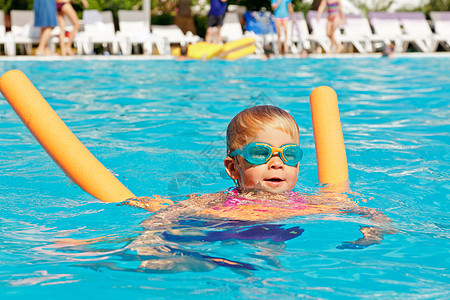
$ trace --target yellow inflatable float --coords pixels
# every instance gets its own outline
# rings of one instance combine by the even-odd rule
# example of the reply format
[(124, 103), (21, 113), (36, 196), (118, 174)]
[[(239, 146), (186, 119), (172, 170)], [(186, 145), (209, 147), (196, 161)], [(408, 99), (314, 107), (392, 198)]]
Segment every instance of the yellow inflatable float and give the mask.
[[(208, 60), (215, 57), (223, 59), (232, 60), (238, 59), (243, 57), (254, 53), (256, 48), (255, 43), (255, 39), (251, 38), (244, 38), (242, 39), (226, 43), (222, 45), (215, 44), (203, 42), (198, 42), (198, 43), (189, 45), (187, 51), (187, 57), (194, 59)], [(172, 55), (179, 56), (182, 54), (180, 48), (176, 48), (172, 51)]]
[[(86, 192), (104, 202), (118, 202), (135, 197), (115, 176), (100, 163), (76, 137), (60, 118), (26, 76), (25, 74), (18, 70), (10, 70), (0, 78), (0, 91), (33, 135), (50, 156), (66, 174), (72, 180)], [(311, 92), (311, 107), (318, 166), (319, 179), (322, 184), (337, 184), (347, 181), (348, 177), (347, 163), (336, 95), (333, 89), (326, 87), (320, 87)]]

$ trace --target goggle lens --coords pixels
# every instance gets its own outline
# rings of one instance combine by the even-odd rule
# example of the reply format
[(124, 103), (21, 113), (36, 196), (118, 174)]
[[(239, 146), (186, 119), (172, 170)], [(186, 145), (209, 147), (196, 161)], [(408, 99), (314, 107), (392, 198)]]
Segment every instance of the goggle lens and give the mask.
[(263, 145), (259, 145), (259, 146), (252, 147), (248, 149), (248, 157), (249, 157), (254, 161), (259, 161), (263, 162), (267, 161), (267, 158), (271, 155), (272, 151), (271, 149)]
[[(288, 161), (293, 161), (300, 160), (302, 156), (303, 155), (299, 153), (299, 149), (300, 151), (302, 150), (296, 147), (285, 147), (283, 151), (284, 158)], [(300, 155), (300, 159), (299, 157)]]

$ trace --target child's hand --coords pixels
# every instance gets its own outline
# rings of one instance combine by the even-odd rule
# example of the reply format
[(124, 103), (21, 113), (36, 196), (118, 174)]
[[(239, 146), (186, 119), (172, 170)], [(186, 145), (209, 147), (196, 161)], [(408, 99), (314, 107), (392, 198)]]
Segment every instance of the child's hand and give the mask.
[(141, 197), (131, 198), (117, 205), (129, 205), (135, 207), (142, 208), (149, 211), (154, 212), (159, 211), (159, 210), (168, 206), (174, 204), (172, 200), (163, 198), (158, 195), (152, 195), (153, 198), (149, 197)]
[(363, 226), (360, 230), (363, 234), (363, 238), (361, 238), (355, 241), (351, 242), (344, 242), (339, 246), (337, 246), (337, 249), (363, 249), (369, 246), (376, 244), (380, 244), (383, 238), (384, 233), (385, 234), (383, 229), (375, 227), (371, 227)]

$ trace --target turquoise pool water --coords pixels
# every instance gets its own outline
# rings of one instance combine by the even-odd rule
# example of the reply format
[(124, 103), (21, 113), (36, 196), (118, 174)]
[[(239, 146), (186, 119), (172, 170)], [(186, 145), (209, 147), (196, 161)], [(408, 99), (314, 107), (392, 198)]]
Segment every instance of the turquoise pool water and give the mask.
[[(168, 256), (140, 254), (124, 248), (145, 233), (141, 225), (151, 214), (137, 208), (101, 203), (70, 182), (32, 137), (4, 99), (0, 95), (0, 237), (2, 244), (0, 255), (0, 293), (3, 299), (38, 298), (187, 299), (195, 298), (230, 299), (295, 299), (302, 298), (325, 299), (444, 299), (450, 297), (449, 260), (449, 131), (450, 59), (446, 57), (385, 59), (373, 58), (337, 59), (278, 59), (264, 62), (246, 59), (235, 62), (213, 61), (208, 62), (84, 60), (46, 62), (38, 61), (0, 61), (0, 73), (14, 68), (24, 71), (56, 111), (84, 144), (136, 195), (144, 196), (156, 194), (174, 197), (191, 193), (207, 193), (223, 190), (234, 184), (222, 174), (226, 125), (236, 113), (255, 104), (274, 104), (286, 109), (295, 117), (301, 128), (301, 144), (304, 151), (297, 190), (313, 194), (319, 189), (309, 106), (309, 94), (315, 86), (330, 85), (337, 91), (348, 158), (352, 197), (363, 206), (379, 209), (391, 218), (398, 233), (386, 236), (380, 244), (357, 250), (336, 248), (343, 243), (361, 238), (359, 227), (370, 222), (356, 215), (319, 215), (293, 218), (273, 224), (285, 229), (297, 226), (304, 230), (300, 236), (283, 242), (234, 239), (204, 242), (167, 240), (163, 245), (183, 250), (168, 252), (177, 272), (170, 273), (142, 268), (139, 262), (148, 260), (163, 264)], [(185, 220), (174, 226), (182, 232), (201, 230), (205, 233), (239, 225)], [(243, 268), (203, 265), (204, 257), (217, 257), (241, 263)]]

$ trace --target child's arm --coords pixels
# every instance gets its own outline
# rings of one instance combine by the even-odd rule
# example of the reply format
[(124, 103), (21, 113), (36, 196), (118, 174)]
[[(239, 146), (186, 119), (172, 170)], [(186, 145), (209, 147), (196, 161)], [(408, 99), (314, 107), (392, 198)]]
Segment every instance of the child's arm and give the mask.
[(156, 212), (173, 204), (175, 203), (171, 200), (166, 198), (162, 198), (161, 196), (157, 195), (152, 195), (153, 198), (149, 197), (139, 197), (127, 199), (126, 201), (120, 203), (119, 205), (127, 205), (144, 209), (152, 212)]
[(342, 4), (340, 0), (338, 0), (339, 13), (340, 13), (341, 20), (341, 24), (345, 24), (345, 15), (343, 9)]
[(280, 4), (280, 0), (276, 1), (278, 2), (272, 3), (271, 2), (271, 7), (274, 12), (278, 7)]
[(340, 249), (362, 249), (371, 245), (378, 244), (382, 241), (385, 234), (394, 234), (396, 231), (389, 226), (392, 222), (390, 218), (383, 213), (372, 208), (360, 207), (353, 207), (346, 212), (350, 213), (357, 214), (370, 220), (377, 224), (374, 226), (361, 226), (360, 230), (363, 235), (363, 237), (352, 242), (345, 242), (341, 245), (336, 248)]
[(361, 216), (369, 219), (375, 223), (380, 225), (384, 225), (392, 223), (391, 219), (388, 217), (383, 213), (372, 208), (362, 207), (354, 207), (356, 208), (352, 208), (348, 211), (351, 213), (357, 214)]
[(322, 0), (318, 8), (317, 13), (317, 23), (318, 21), (319, 23), (320, 17), (322, 14), (325, 8), (327, 0)]
[(293, 8), (292, 3), (290, 3), (289, 2), (288, 7), (289, 14), (293, 23), (297, 22), (296, 21), (295, 14)]
[(127, 205), (144, 209), (153, 212), (157, 212), (170, 206), (169, 212), (175, 211), (179, 214), (192, 214), (199, 210), (203, 210), (206, 206), (214, 204), (214, 203), (223, 199), (223, 192), (218, 192), (216, 193), (200, 195), (191, 195), (186, 199), (179, 202), (175, 204), (173, 201), (167, 198), (163, 198), (158, 195), (154, 195), (151, 197), (140, 197), (130, 198), (118, 205)]
[(342, 245), (338, 246), (339, 249), (361, 249), (374, 244), (378, 244), (382, 241), (384, 234), (392, 234), (396, 231), (389, 227), (392, 222), (391, 219), (382, 212), (372, 208), (362, 207), (358, 206), (348, 195), (353, 193), (349, 191), (348, 182), (340, 185), (325, 186), (320, 189), (319, 196), (311, 198), (313, 203), (324, 204), (331, 207), (335, 207), (340, 212), (351, 214), (355, 214), (368, 219), (374, 223), (374, 226), (363, 226), (359, 229), (363, 235), (363, 237), (355, 241), (342, 243)]
[(89, 2), (88, 4), (87, 0), (81, 0), (82, 4), (83, 4), (84, 8), (88, 8), (89, 6)]

